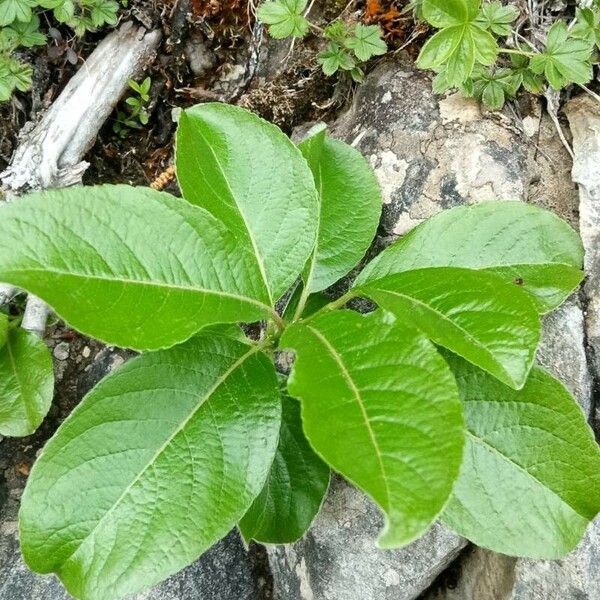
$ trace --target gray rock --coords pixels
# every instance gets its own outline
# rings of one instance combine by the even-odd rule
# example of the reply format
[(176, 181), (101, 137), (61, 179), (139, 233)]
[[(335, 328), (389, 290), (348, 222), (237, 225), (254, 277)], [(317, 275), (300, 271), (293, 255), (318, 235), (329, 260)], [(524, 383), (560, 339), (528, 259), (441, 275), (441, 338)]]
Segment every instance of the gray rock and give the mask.
[(543, 334), (537, 357), (538, 362), (553, 375), (565, 384), (578, 400), (585, 414), (590, 418), (592, 412), (593, 382), (585, 351), (585, 343), (584, 317), (578, 298), (574, 295), (557, 310), (545, 316), (543, 323)]
[(54, 347), (53, 354), (56, 359), (63, 361), (69, 359), (69, 344), (66, 342), (61, 342)]
[(458, 555), (467, 542), (439, 525), (435, 525), (423, 538), (403, 549), (394, 551), (384, 551), (376, 548), (375, 541), (383, 525), (382, 515), (374, 504), (340, 478), (333, 479), (329, 495), (313, 526), (304, 539), (294, 545), (267, 548), (274, 581), (274, 600), (398, 600), (409, 600), (418, 596)]
[(204, 40), (200, 33), (193, 36), (186, 42), (184, 52), (192, 73), (198, 77), (202, 77), (208, 74), (217, 64), (218, 60), (216, 55), (210, 48), (210, 44)]
[(332, 128), (334, 135), (356, 146), (370, 161), (382, 186), (385, 204), (382, 225), (383, 232), (388, 235), (401, 235), (420, 222), (443, 209), (467, 203), (503, 199), (510, 200), (525, 199), (529, 183), (527, 168), (527, 138), (501, 113), (483, 114), (477, 102), (455, 95), (439, 100), (432, 94), (430, 75), (402, 64), (384, 62), (371, 73), (357, 92), (352, 107)]
[(576, 550), (563, 559), (554, 561), (538, 561), (517, 559), (497, 554), (480, 548), (473, 548), (463, 556), (456, 570), (455, 578), (447, 585), (441, 585), (426, 594), (422, 600), (598, 600), (600, 596), (600, 573), (598, 566), (600, 559), (600, 519), (597, 519), (589, 529), (584, 539)]
[(566, 110), (573, 135), (573, 148), (575, 155), (573, 170), (573, 180), (579, 184), (580, 202), (579, 208), (580, 216), (580, 231), (586, 251), (585, 268), (587, 277), (584, 289), (587, 303), (586, 320), (588, 339), (592, 352), (593, 366), (596, 379), (600, 381), (600, 170), (598, 166), (600, 162), (600, 106), (597, 101), (584, 94), (569, 102)]
[[(19, 550), (17, 517), (20, 499), (30, 468), (45, 440), (88, 390), (103, 377), (123, 364), (131, 354), (127, 352), (103, 347), (97, 343), (77, 338), (67, 347), (70, 356), (68, 361), (61, 360), (62, 368), (58, 370), (57, 391), (52, 411), (38, 432), (29, 438), (19, 439), (4, 438), (0, 444), (0, 599), (5, 600), (69, 600), (69, 596), (55, 576), (40, 576), (30, 571), (24, 563)], [(131, 600), (264, 600), (270, 584), (264, 551), (253, 547), (250, 552), (246, 550), (236, 530), (229, 535), (190, 566), (151, 590), (137, 595)], [(65, 342), (55, 344), (54, 352), (62, 346)]]

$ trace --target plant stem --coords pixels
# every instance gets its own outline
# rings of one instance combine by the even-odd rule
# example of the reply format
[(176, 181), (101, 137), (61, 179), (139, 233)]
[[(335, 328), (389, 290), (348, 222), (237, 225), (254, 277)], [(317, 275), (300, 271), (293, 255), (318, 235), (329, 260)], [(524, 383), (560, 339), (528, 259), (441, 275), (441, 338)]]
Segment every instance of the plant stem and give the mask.
[(356, 292), (354, 290), (350, 290), (342, 296), (336, 300), (328, 304), (304, 320), (304, 322), (308, 322), (314, 318), (323, 314), (330, 312), (339, 308), (346, 304), (348, 301), (357, 296)]
[(286, 323), (279, 314), (278, 314), (276, 310), (273, 310), (271, 314), (274, 323), (281, 333), (286, 327)]
[(516, 49), (507, 48), (498, 49), (500, 53), (512, 54), (530, 57), (534, 57), (538, 55), (540, 53), (524, 51)]

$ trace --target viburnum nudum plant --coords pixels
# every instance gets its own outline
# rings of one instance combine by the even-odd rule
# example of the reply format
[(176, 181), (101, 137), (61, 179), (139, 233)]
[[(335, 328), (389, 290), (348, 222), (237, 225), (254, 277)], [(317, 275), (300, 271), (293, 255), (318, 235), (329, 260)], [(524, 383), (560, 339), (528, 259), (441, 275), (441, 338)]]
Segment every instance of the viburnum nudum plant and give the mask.
[[(57, 190), (33, 194), (0, 208), (0, 279), (43, 297), (72, 327), (109, 343), (146, 352), (97, 384), (47, 444), (30, 475), (20, 514), (21, 549), (28, 565), (39, 573), (56, 573), (73, 596), (88, 600), (113, 599), (149, 587), (189, 564), (237, 524), (245, 540), (282, 544), (299, 539), (308, 529), (326, 494), (332, 468), (377, 502), (387, 519), (377, 544), (395, 549), (419, 538), (437, 518), (475, 543), (507, 554), (541, 558), (558, 558), (574, 548), (600, 508), (600, 453), (580, 408), (562, 384), (533, 363), (540, 334), (540, 315), (556, 308), (581, 281), (582, 248), (576, 233), (557, 216), (521, 202), (495, 202), (456, 208), (435, 216), (386, 249), (364, 268), (346, 295), (328, 304), (321, 292), (346, 275), (364, 256), (378, 225), (381, 200), (374, 174), (358, 151), (318, 130), (296, 147), (280, 130), (241, 108), (205, 103), (180, 113), (176, 162), (183, 199), (148, 189), (118, 185)], [(278, 350), (292, 351), (296, 358), (287, 381), (277, 374), (273, 357)], [(344, 306), (357, 296), (372, 300), (374, 311), (364, 315)], [(262, 335), (250, 339), (236, 323), (262, 322)]]

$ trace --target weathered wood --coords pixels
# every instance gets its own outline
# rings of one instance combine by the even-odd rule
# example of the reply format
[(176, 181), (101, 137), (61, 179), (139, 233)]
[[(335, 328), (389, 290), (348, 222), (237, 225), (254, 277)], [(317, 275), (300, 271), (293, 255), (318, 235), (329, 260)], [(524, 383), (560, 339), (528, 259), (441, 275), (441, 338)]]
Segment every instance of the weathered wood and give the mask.
[[(7, 201), (25, 192), (39, 189), (64, 187), (80, 183), (83, 175), (89, 164), (81, 159), (93, 144), (99, 131), (128, 87), (128, 81), (143, 72), (154, 56), (161, 37), (160, 31), (148, 32), (143, 28), (128, 22), (107, 36), (97, 47), (38, 123), (28, 123), (22, 130), (19, 143), (8, 168), (0, 176)], [(22, 325), (26, 329), (42, 335), (44, 330), (49, 308), (38, 298), (29, 296)], [(0, 285), (0, 305), (14, 294), (12, 286)]]
[(15, 195), (34, 189), (62, 187), (79, 183), (89, 164), (81, 159), (93, 144), (100, 129), (128, 87), (128, 81), (142, 72), (152, 59), (161, 36), (160, 31), (149, 32), (128, 22), (107, 36), (98, 46), (38, 123), (26, 125), (10, 165), (0, 176), (8, 195)]

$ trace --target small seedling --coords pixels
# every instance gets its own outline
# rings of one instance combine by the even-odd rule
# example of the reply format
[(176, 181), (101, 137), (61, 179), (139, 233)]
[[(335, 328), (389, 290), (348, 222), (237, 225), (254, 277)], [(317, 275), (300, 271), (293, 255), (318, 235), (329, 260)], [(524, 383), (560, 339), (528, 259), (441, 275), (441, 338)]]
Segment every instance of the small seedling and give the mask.
[(151, 86), (151, 80), (148, 76), (140, 85), (131, 79), (128, 86), (138, 95), (129, 96), (125, 101), (126, 109), (118, 111), (116, 120), (113, 124), (113, 130), (122, 140), (126, 137), (131, 129), (140, 129), (149, 123), (149, 116), (145, 107), (150, 100), (149, 94)]
[(501, 109), (507, 98), (514, 98), (522, 88), (532, 93), (541, 94), (548, 85), (556, 91), (572, 84), (584, 85), (592, 79), (595, 50), (600, 41), (600, 3), (596, 0), (591, 8), (578, 9), (576, 19), (571, 28), (562, 20), (556, 21), (549, 30), (543, 49), (521, 43), (516, 46), (510, 44), (514, 31), (513, 26), (520, 12), (515, 5), (503, 5), (500, 1), (474, 0), (421, 0), (418, 15), (439, 31), (429, 39), (422, 49), (417, 63), (420, 68), (437, 71), (433, 88), (438, 94), (450, 89), (458, 89), (466, 96), (474, 96), (492, 109)]

